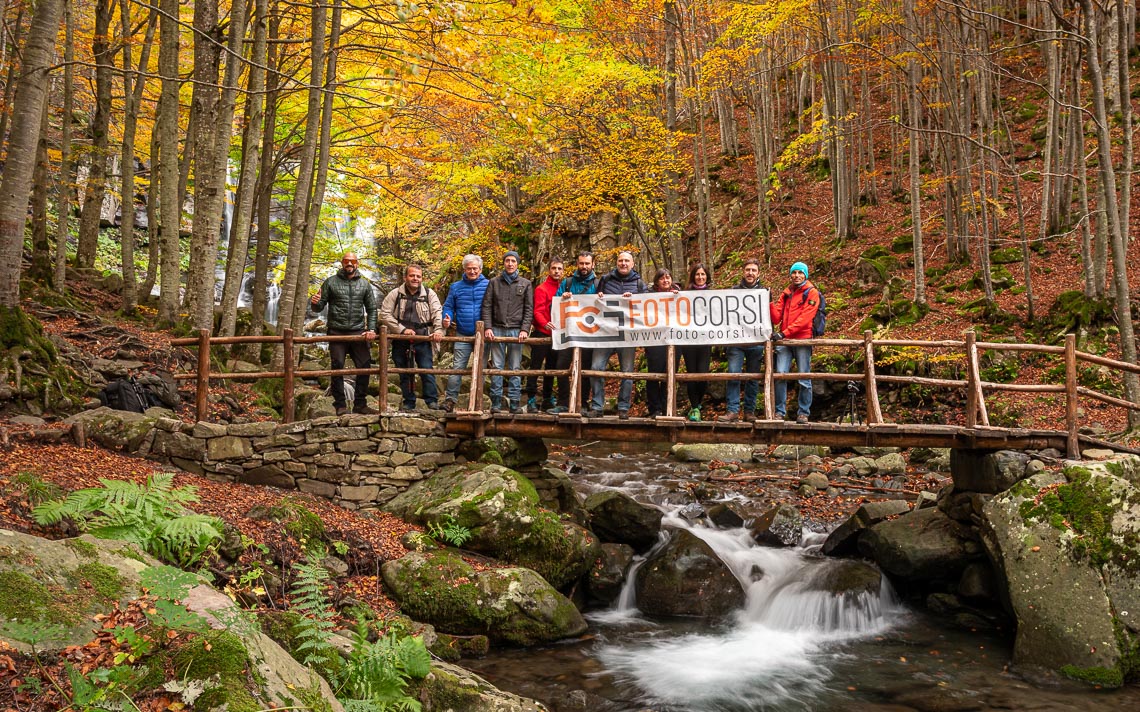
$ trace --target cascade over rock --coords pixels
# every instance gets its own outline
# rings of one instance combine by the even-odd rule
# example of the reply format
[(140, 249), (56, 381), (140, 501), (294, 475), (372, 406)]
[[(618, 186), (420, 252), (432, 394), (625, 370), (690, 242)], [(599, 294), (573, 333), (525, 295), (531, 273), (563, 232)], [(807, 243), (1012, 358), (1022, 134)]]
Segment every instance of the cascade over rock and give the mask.
[(741, 583), (708, 544), (687, 530), (672, 530), (669, 542), (656, 553), (638, 570), (636, 579), (638, 607), (647, 614), (670, 616), (721, 617), (744, 606), (745, 594)]
[(657, 508), (639, 503), (625, 493), (614, 490), (606, 490), (589, 495), (584, 506), (590, 516), (592, 529), (602, 541), (629, 545), (639, 552), (647, 551), (658, 541), (663, 513)]

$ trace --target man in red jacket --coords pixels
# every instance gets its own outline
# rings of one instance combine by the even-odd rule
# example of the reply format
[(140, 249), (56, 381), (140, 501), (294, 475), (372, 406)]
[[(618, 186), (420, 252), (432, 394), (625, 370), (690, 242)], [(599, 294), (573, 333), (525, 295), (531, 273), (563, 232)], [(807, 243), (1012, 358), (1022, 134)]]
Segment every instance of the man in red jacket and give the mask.
[[(813, 321), (819, 308), (820, 296), (818, 289), (808, 281), (808, 267), (802, 262), (795, 262), (790, 269), (791, 285), (769, 306), (774, 333), (771, 339), (777, 343), (775, 351), (775, 368), (777, 373), (789, 373), (794, 358), (799, 373), (810, 372), (812, 349), (810, 345), (784, 345), (779, 343), (782, 339), (812, 339)], [(808, 423), (812, 399), (812, 383), (810, 379), (797, 380), (798, 388), (798, 406), (797, 423)], [(787, 380), (777, 380), (774, 385), (774, 394), (776, 414), (781, 419), (785, 418), (787, 402)]]
[[(533, 326), (533, 335), (539, 338), (550, 338), (552, 334), (552, 304), (564, 275), (564, 261), (558, 257), (553, 257), (548, 264), (548, 271), (546, 280), (535, 288)], [(552, 384), (553, 377), (547, 374), (542, 377), (543, 382), (541, 400), (536, 399), (538, 377), (533, 375), (528, 377), (526, 391), (528, 397), (527, 413), (539, 413), (545, 408), (552, 408), (556, 406)], [(550, 371), (557, 369), (558, 352), (554, 351), (551, 344), (532, 344), (530, 348), (530, 369)], [(558, 389), (565, 389), (565, 378), (559, 378)]]

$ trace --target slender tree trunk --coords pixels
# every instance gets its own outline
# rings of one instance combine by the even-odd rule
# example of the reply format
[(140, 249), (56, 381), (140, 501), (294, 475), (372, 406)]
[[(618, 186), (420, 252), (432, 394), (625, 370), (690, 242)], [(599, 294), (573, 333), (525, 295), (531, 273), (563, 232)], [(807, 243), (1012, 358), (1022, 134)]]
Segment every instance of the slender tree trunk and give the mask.
[(79, 267), (92, 267), (95, 263), (103, 204), (106, 191), (107, 163), (109, 154), (108, 137), (112, 96), (112, 64), (113, 54), (110, 41), (110, 27), (113, 11), (113, 0), (96, 0), (95, 31), (93, 42), (93, 53), (96, 64), (95, 74), (96, 98), (95, 111), (91, 128), (92, 141), (90, 167), (80, 220), (79, 237), (76, 260)]
[(1134, 3), (1117, 0), (1114, 9), (1116, 20), (1118, 45), (1115, 49), (1117, 57), (1118, 79), (1119, 103), (1122, 128), (1122, 172), (1119, 219), (1126, 246), (1131, 242), (1130, 221), (1131, 187), (1134, 169), (1134, 152), (1133, 115), (1129, 69), (1129, 40), (1125, 33), (1128, 31), (1128, 12), (1126, 6)]
[(66, 273), (67, 244), (69, 239), (73, 184), (72, 133), (74, 93), (73, 92), (74, 61), (73, 21), (70, 4), (64, 2), (65, 33), (63, 91), (63, 117), (61, 123), (61, 159), (58, 179), (57, 210), (57, 222), (54, 285), (56, 290), (63, 292), (65, 287)]
[[(141, 299), (145, 300), (149, 298), (157, 279), (161, 245), (158, 214), (158, 207), (160, 200), (161, 182), (158, 168), (161, 164), (157, 125), (151, 133), (149, 170), (150, 182), (146, 203), (148, 246), (147, 267), (143, 281), (139, 291)], [(156, 115), (161, 113), (161, 110), (156, 110)]]
[(221, 336), (231, 336), (235, 333), (237, 306), (239, 292), (244, 277), (249, 245), (249, 231), (258, 178), (265, 83), (265, 70), (267, 41), (266, 36), (266, 22), (267, 0), (256, 0), (254, 42), (248, 86), (250, 92), (247, 99), (245, 124), (242, 141), (242, 162), (239, 179), (238, 195), (234, 222), (227, 251), (227, 269), (222, 301)]
[[(7, 63), (8, 68), (4, 84), (3, 105), (0, 109), (0, 144), (6, 140), (12, 104), (12, 96), (18, 82), (16, 81), (17, 73), (20, 63), (17, 56), (13, 56), (10, 61), (6, 51), (0, 59)], [(17, 13), (14, 24), (14, 28), (11, 32), (13, 37), (19, 37), (24, 35), (22, 26), (24, 15), (24, 8), (22, 4)], [(3, 16), (0, 16), (0, 35), (5, 41), (4, 48), (7, 49), (7, 39), (9, 31), (7, 24), (3, 22)]]
[[(279, 324), (291, 325), (297, 296), (304, 284), (306, 294), (309, 275), (301, 274), (300, 267), (308, 262), (302, 254), (306, 224), (311, 195), (318, 140), (326, 38), (326, 8), (322, 2), (315, 0), (311, 7), (311, 47), (309, 95), (305, 126), (305, 136), (297, 167), (298, 175), (290, 215), (290, 233), (282, 295), (279, 305)], [(281, 348), (276, 348), (274, 364), (280, 366)]]
[[(664, 104), (666, 129), (671, 133), (676, 131), (677, 115), (677, 35), (680, 21), (675, 0), (665, 0), (663, 8), (665, 37), (664, 54)], [(665, 199), (665, 216), (668, 250), (672, 274), (679, 276), (684, 273), (685, 258), (678, 189), (682, 177), (675, 171), (670, 171), (666, 176)]]
[[(266, 78), (266, 110), (262, 130), (262, 151), (257, 184), (257, 245), (254, 269), (251, 334), (258, 335), (262, 333), (268, 302), (268, 257), (272, 234), (270, 221), (274, 181), (274, 143), (277, 108), (277, 71), (270, 71)], [(266, 67), (277, 68), (278, 57), (276, 40), (279, 34), (280, 16), (275, 1), (270, 13)]]
[(121, 157), (122, 167), (121, 203), (121, 266), (123, 281), (122, 296), (122, 309), (125, 314), (133, 313), (138, 303), (138, 294), (134, 252), (135, 246), (135, 167), (134, 144), (137, 127), (137, 116), (146, 82), (142, 72), (146, 71), (157, 20), (157, 13), (152, 11), (149, 17), (137, 70), (132, 71), (130, 6), (128, 0), (120, 0), (120, 9), (123, 37), (129, 39), (123, 44), (124, 98), (123, 136)]
[(63, 0), (40, 0), (36, 6), (23, 50), (23, 71), (14, 93), (12, 125), (4, 168), (0, 178), (0, 307), (19, 309), (19, 283), (24, 231), (40, 126), (49, 83), (49, 74), (54, 56), (54, 48), (63, 7)]
[(159, 0), (160, 15), (160, 38), (159, 71), (162, 84), (155, 130), (159, 133), (159, 161), (158, 172), (160, 185), (159, 220), (161, 240), (160, 291), (159, 314), (160, 322), (173, 323), (178, 312), (180, 280), (180, 233), (182, 206), (179, 184), (178, 140), (180, 107), (179, 92), (180, 85), (179, 68), (179, 0)]
[(42, 112), (33, 175), (33, 188), (31, 203), (32, 251), (30, 268), (27, 275), (29, 279), (40, 283), (49, 288), (52, 284), (52, 274), (51, 251), (48, 236), (48, 221), (47, 216), (49, 177), (50, 168), (48, 154), (49, 136), (49, 102), (45, 100)]
[[(921, 138), (919, 132), (922, 123), (921, 104), (918, 88), (921, 70), (916, 60), (911, 55), (907, 68), (907, 90), (909, 122), (911, 126), (909, 133), (909, 175), (914, 267), (915, 304), (926, 304), (924, 255), (921, 202), (920, 150)], [(913, 47), (918, 48), (919, 35), (913, 5), (906, 3), (906, 22), (908, 39)]]

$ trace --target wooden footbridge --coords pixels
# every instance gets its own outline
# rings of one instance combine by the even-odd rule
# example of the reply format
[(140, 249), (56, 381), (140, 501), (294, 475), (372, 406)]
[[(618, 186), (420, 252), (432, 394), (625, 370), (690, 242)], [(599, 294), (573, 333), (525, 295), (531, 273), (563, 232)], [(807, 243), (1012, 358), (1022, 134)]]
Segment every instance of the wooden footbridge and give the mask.
[[(763, 373), (677, 373), (673, 347), (669, 346), (666, 373), (595, 371), (583, 368), (577, 348), (567, 370), (497, 370), (486, 367), (486, 341), (481, 322), (474, 337), (444, 336), (444, 342), (474, 342), (468, 369), (393, 368), (387, 362), (392, 342), (427, 341), (430, 336), (406, 336), (382, 332), (377, 336), (378, 365), (368, 369), (298, 370), (295, 354), (296, 345), (362, 339), (357, 336), (296, 336), (287, 328), (281, 336), (211, 337), (208, 330), (201, 330), (197, 338), (175, 339), (173, 345), (198, 347), (197, 369), (194, 373), (175, 374), (176, 379), (196, 381), (197, 419), (207, 421), (210, 380), (278, 378), (283, 380), (283, 421), (293, 422), (296, 379), (314, 379), (320, 376), (370, 374), (386, 385), (389, 374), (468, 375), (471, 384), (459, 409), (443, 416), (448, 434), (477, 437), (486, 435), (647, 442), (714, 442), (854, 446), (945, 447), (994, 450), (1054, 448), (1075, 458), (1085, 446), (1127, 449), (1080, 433), (1078, 407), (1080, 398), (1138, 411), (1140, 404), (1079, 385), (1080, 365), (1104, 366), (1115, 372), (1140, 374), (1139, 366), (1077, 350), (1075, 336), (1067, 336), (1064, 346), (976, 341), (973, 331), (960, 340), (924, 341), (874, 338), (868, 330), (861, 339), (784, 340), (786, 345), (809, 344), (816, 349), (837, 349), (861, 356), (862, 372), (775, 373), (772, 343), (766, 344)], [(677, 385), (690, 381), (751, 380), (761, 382), (763, 409), (754, 422), (688, 421), (675, 411)], [(804, 379), (844, 382), (863, 402), (843, 423), (815, 422), (800, 424), (777, 419), (773, 397), (775, 381)], [(595, 377), (666, 382), (666, 414), (653, 418), (585, 417), (579, 406), (582, 389)], [(490, 375), (568, 378), (570, 390), (567, 413), (494, 414), (484, 408), (483, 383)], [(884, 421), (878, 387), (889, 384), (964, 392), (965, 407), (960, 424), (901, 423)], [(1065, 421), (1051, 430), (991, 426), (986, 394), (1003, 393), (1050, 394), (1065, 401)], [(1064, 383), (1001, 383), (982, 380), (978, 353), (988, 350), (1043, 354), (1063, 364)], [(276, 343), (283, 346), (282, 370), (251, 373), (211, 372), (210, 348), (217, 345)], [(963, 363), (964, 378), (953, 379), (877, 374), (876, 354), (897, 349)], [(382, 413), (392, 413), (385, 396), (378, 400)], [(550, 339), (527, 339), (529, 344), (550, 343)]]

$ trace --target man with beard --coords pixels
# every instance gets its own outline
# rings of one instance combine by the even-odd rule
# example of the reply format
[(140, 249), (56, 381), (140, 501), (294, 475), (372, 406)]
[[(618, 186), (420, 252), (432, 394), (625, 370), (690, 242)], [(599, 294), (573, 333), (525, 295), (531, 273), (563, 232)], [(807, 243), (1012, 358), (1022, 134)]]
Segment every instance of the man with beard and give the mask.
[[(631, 252), (623, 251), (618, 254), (616, 268), (599, 280), (598, 294), (620, 295), (625, 298), (647, 291), (647, 287), (634, 267), (634, 260)], [(611, 354), (617, 354), (619, 361), (619, 367), (622, 372), (633, 372), (635, 347), (608, 347), (595, 349), (591, 364), (591, 371), (605, 371)], [(586, 417), (597, 418), (603, 416), (605, 379), (600, 377), (595, 377), (592, 384), (590, 408)], [(633, 380), (628, 378), (621, 381), (617, 406), (618, 418), (628, 419), (632, 396)]]
[[(333, 276), (327, 279), (311, 300), (312, 309), (317, 312), (328, 306), (327, 335), (363, 335), (363, 340), (330, 342), (329, 349), (332, 370), (340, 370), (344, 368), (346, 354), (351, 354), (355, 369), (371, 368), (370, 342), (376, 338), (377, 312), (375, 294), (371, 283), (359, 274), (357, 256), (350, 252), (341, 257), (342, 268)], [(376, 414), (375, 410), (367, 406), (369, 374), (356, 375), (353, 412), (359, 414)], [(343, 376), (334, 375), (331, 379), (331, 389), (337, 416), (347, 413)]]

